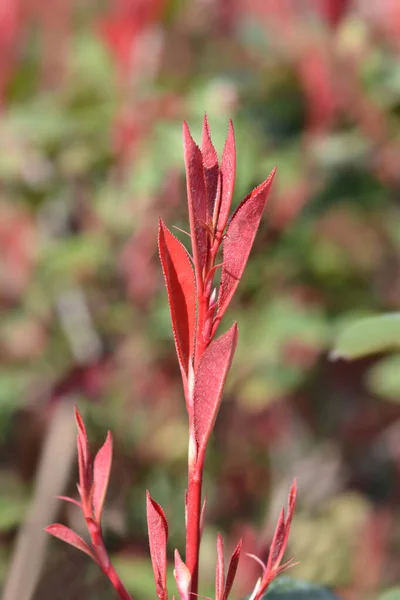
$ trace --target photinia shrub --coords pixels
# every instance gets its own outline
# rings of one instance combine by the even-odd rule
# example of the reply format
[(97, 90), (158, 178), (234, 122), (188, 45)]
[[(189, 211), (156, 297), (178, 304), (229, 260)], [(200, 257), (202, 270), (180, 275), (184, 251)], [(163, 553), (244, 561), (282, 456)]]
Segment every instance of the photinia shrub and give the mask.
[[(235, 182), (236, 160), (234, 130), (231, 122), (220, 162), (211, 139), (208, 120), (204, 117), (201, 148), (196, 145), (185, 123), (183, 131), (191, 246), (191, 255), (160, 219), (158, 239), (159, 252), (167, 292), (177, 356), (181, 373), (189, 427), (188, 460), (188, 480), (185, 507), (186, 539), (185, 553), (174, 550), (174, 575), (180, 598), (186, 600), (199, 594), (199, 552), (207, 502), (201, 491), (207, 445), (217, 417), (224, 386), (234, 355), (238, 339), (238, 330), (236, 322), (217, 338), (217, 331), (243, 274), (276, 171), (245, 197), (234, 212), (230, 214)], [(121, 600), (131, 598), (112, 565), (103, 541), (101, 519), (112, 461), (112, 439), (110, 433), (93, 461), (89, 449), (85, 426), (76, 408), (79, 479), (78, 488), (80, 502), (68, 497), (63, 499), (76, 504), (83, 513), (90, 537), (89, 544), (64, 525), (54, 524), (47, 527), (48, 532), (88, 554), (109, 578)], [(293, 562), (283, 562), (296, 502), (296, 482), (292, 483), (289, 494), (287, 510), (280, 513), (266, 564), (251, 554), (261, 565), (263, 571), (250, 596), (251, 600), (261, 600), (273, 580)], [(147, 491), (146, 506), (150, 552), (157, 597), (161, 600), (168, 599), (167, 567), (168, 522), (162, 508)], [(242, 543), (240, 539), (231, 557), (226, 572), (223, 537), (218, 533), (215, 596), (216, 600), (228, 600), (238, 567)], [(215, 285), (218, 270), (220, 284)]]

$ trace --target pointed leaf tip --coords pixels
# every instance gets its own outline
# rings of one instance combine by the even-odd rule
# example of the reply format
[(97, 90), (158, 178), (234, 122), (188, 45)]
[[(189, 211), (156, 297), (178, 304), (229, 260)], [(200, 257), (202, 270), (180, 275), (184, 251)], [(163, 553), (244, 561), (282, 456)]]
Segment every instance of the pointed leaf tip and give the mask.
[(89, 555), (93, 560), (96, 560), (92, 551), (86, 542), (77, 534), (69, 528), (61, 524), (52, 524), (45, 528), (45, 531), (51, 535), (73, 546)]
[(84, 440), (87, 440), (87, 435), (85, 425), (82, 417), (77, 407), (75, 405), (74, 410), (75, 419), (78, 431), (78, 434), (81, 435)]
[(173, 331), (178, 359), (181, 369), (186, 376), (188, 375), (189, 363), (193, 354), (196, 322), (196, 291), (194, 271), (187, 251), (181, 243), (169, 230), (160, 219), (158, 241), (160, 258), (166, 284)]
[(231, 591), (233, 585), (237, 570), (239, 562), (242, 545), (242, 540), (239, 540), (238, 544), (232, 554), (229, 565), (227, 575), (223, 597), (223, 600), (227, 600)]
[(208, 203), (202, 152), (192, 138), (188, 125), (184, 122), (183, 130), (184, 148), (184, 153), (186, 172), (188, 205), (193, 258), (196, 270), (201, 274), (206, 261), (208, 248), (208, 237), (205, 225), (208, 219)]
[(176, 581), (177, 586), (181, 600), (189, 600), (190, 596), (191, 575), (189, 570), (181, 558), (178, 550), (175, 550), (174, 556), (175, 562), (174, 576)]
[(218, 300), (218, 310), (217, 314), (220, 319), (226, 310), (235, 292), (244, 271), (260, 222), (275, 172), (274, 169), (266, 180), (256, 188), (243, 200), (234, 213), (227, 230), (224, 242), (222, 274)]
[(209, 124), (207, 116), (206, 114), (203, 122), (202, 141), (202, 145), (201, 149), (203, 161), (204, 173), (207, 197), (207, 215), (209, 222), (212, 222), (214, 214), (214, 209), (218, 193), (219, 195), (219, 173), (218, 156), (211, 139)]
[(221, 163), (221, 200), (218, 212), (217, 226), (217, 230), (222, 233), (226, 226), (228, 219), (233, 197), (236, 172), (236, 151), (234, 129), (232, 120), (229, 120), (228, 132), (223, 151)]
[(225, 578), (224, 555), (224, 547), (223, 538), (219, 532), (217, 535), (217, 552), (216, 575), (216, 581), (215, 585), (216, 589), (216, 600), (222, 600), (223, 598)]
[(149, 542), (152, 565), (153, 569), (157, 595), (160, 600), (164, 600), (168, 597), (166, 584), (167, 562), (166, 551), (168, 536), (168, 526), (164, 511), (160, 505), (152, 499), (148, 490), (146, 493), (146, 506), (148, 530)]
[(112, 461), (113, 444), (111, 432), (109, 431), (103, 445), (99, 450), (94, 460), (93, 473), (93, 493), (92, 500), (95, 518), (98, 523), (100, 522), (102, 512), (109, 481)]

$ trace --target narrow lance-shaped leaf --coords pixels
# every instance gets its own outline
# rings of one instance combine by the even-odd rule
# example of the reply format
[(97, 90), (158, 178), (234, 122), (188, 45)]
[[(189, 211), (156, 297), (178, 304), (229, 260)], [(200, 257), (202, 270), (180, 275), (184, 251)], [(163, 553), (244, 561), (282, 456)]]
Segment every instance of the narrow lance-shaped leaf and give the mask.
[(233, 583), (235, 578), (238, 566), (242, 545), (242, 540), (240, 540), (235, 549), (233, 553), (229, 564), (225, 586), (223, 596), (223, 600), (227, 600), (232, 588)]
[(224, 548), (223, 539), (219, 532), (217, 538), (217, 551), (216, 574), (216, 600), (222, 600), (223, 596), (225, 579), (224, 562)]
[(265, 182), (250, 193), (243, 201), (236, 210), (228, 227), (224, 241), (222, 274), (218, 300), (218, 309), (217, 318), (221, 319), (231, 299), (235, 292), (247, 262), (256, 233), (258, 228), (275, 172), (275, 169)]
[(261, 581), (259, 589), (255, 598), (260, 598), (267, 588), (270, 582), (279, 574), (294, 563), (290, 562), (280, 565), (286, 549), (292, 520), (296, 504), (297, 490), (296, 480), (294, 480), (289, 493), (288, 502), (288, 512), (285, 520), (284, 508), (281, 510), (273, 538), (271, 543), (270, 552), (264, 574)]
[(217, 224), (217, 230), (222, 233), (225, 228), (228, 218), (232, 202), (236, 172), (236, 153), (234, 131), (232, 120), (229, 123), (228, 133), (224, 147), (221, 163), (221, 195), (220, 206), (218, 207)]
[(93, 560), (96, 560), (90, 548), (86, 542), (78, 535), (74, 531), (67, 527), (61, 524), (53, 524), (46, 527), (45, 531), (50, 534), (59, 539), (73, 546), (89, 555)]
[(207, 200), (207, 207), (208, 219), (211, 223), (213, 216), (214, 208), (217, 195), (219, 172), (218, 157), (215, 149), (212, 143), (210, 133), (207, 115), (205, 115), (203, 123), (202, 140), (202, 148), (201, 148), (203, 160), (205, 184), (206, 184)]
[(175, 550), (174, 558), (175, 560), (175, 564), (174, 575), (181, 600), (189, 600), (190, 596), (191, 575), (189, 570), (181, 558), (178, 550)]
[(156, 591), (157, 595), (160, 600), (165, 600), (168, 596), (166, 584), (167, 560), (166, 555), (166, 551), (168, 536), (168, 524), (163, 510), (160, 505), (153, 500), (147, 490), (146, 497), (147, 520), (150, 551), (152, 564), (156, 586)]
[(199, 363), (195, 378), (193, 406), (193, 424), (198, 453), (198, 458), (202, 460), (208, 440), (214, 425), (217, 415), (225, 382), (233, 357), (237, 342), (237, 325), (235, 324), (227, 332), (208, 346)]
[(88, 445), (88, 440), (85, 426), (81, 415), (76, 405), (74, 409), (75, 419), (78, 431), (78, 436), (80, 440), (82, 453), (83, 464), (85, 468), (88, 468), (90, 461), (90, 457)]
[(269, 571), (277, 564), (279, 564), (281, 558), (281, 554), (284, 549), (285, 536), (286, 532), (285, 513), (283, 508), (282, 508), (279, 515), (273, 538), (271, 544), (270, 551), (268, 559), (267, 567), (267, 571)]
[(206, 187), (204, 173), (202, 153), (192, 138), (187, 124), (184, 123), (183, 130), (185, 163), (186, 167), (187, 189), (190, 227), (192, 240), (193, 256), (194, 262), (199, 276), (201, 276), (204, 265), (205, 266), (208, 248), (208, 236), (206, 228), (208, 212)]
[(168, 296), (173, 331), (178, 358), (182, 372), (187, 376), (189, 361), (193, 353), (196, 321), (196, 293), (194, 273), (187, 251), (181, 243), (160, 220), (159, 233), (159, 253), (165, 279)]
[(82, 509), (82, 506), (81, 502), (77, 501), (76, 499), (65, 496), (56, 496), (57, 499), (71, 503), (75, 505), (79, 508)]
[(108, 432), (107, 437), (103, 445), (99, 450), (94, 460), (93, 473), (93, 489), (92, 500), (95, 518), (98, 523), (100, 522), (102, 512), (109, 481), (112, 459), (112, 454), (113, 446), (111, 433)]

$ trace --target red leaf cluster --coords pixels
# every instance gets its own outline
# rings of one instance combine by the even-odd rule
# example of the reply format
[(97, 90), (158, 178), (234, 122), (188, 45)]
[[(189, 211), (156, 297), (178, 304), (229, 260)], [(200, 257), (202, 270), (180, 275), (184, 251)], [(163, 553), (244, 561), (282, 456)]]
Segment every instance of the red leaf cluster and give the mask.
[(121, 600), (132, 600), (121, 582), (108, 556), (103, 540), (101, 525), (101, 519), (104, 502), (108, 486), (112, 460), (112, 439), (110, 431), (103, 445), (97, 453), (93, 461), (90, 453), (86, 429), (82, 418), (77, 408), (75, 408), (75, 416), (78, 432), (77, 439), (79, 474), (79, 482), (77, 486), (80, 498), (80, 502), (72, 498), (66, 497), (59, 497), (80, 507), (86, 522), (90, 537), (90, 545), (71, 529), (61, 524), (53, 524), (47, 527), (46, 531), (55, 537), (73, 546), (89, 555), (99, 566), (109, 579), (116, 590)]
[[(294, 481), (289, 492), (287, 517), (283, 508), (280, 513), (270, 548), (267, 564), (263, 568), (263, 575), (258, 581), (251, 596), (251, 600), (260, 600), (267, 590), (268, 587), (273, 580), (278, 575), (288, 568), (294, 565), (292, 558), (285, 563), (281, 564), (287, 545), (291, 524), (296, 504), (297, 490), (296, 480)], [(258, 561), (257, 557), (250, 555)]]
[[(206, 116), (203, 123), (201, 148), (197, 146), (185, 122), (183, 130), (191, 245), (191, 257), (180, 242), (160, 220), (159, 230), (159, 252), (167, 290), (175, 344), (182, 377), (189, 420), (189, 469), (186, 505), (186, 563), (181, 560), (179, 553), (175, 554), (175, 576), (181, 598), (187, 599), (190, 593), (197, 594), (198, 576), (198, 559), (203, 517), (201, 487), (206, 447), (217, 417), (225, 381), (233, 359), (238, 336), (236, 323), (218, 339), (214, 339), (219, 324), (228, 307), (243, 274), (262, 215), (275, 171), (242, 201), (229, 220), (234, 189), (236, 166), (235, 132), (231, 121), (220, 163), (211, 139), (209, 124)], [(226, 583), (224, 577), (222, 538), (218, 539), (217, 600), (226, 600), (232, 585), (238, 563), (241, 544), (237, 547), (231, 560)], [(160, 576), (158, 569), (159, 540), (149, 529), (151, 553), (159, 598), (164, 598), (162, 588), (158, 583)], [(219, 290), (213, 285), (217, 268), (222, 268)], [(221, 265), (217, 262), (223, 248)]]

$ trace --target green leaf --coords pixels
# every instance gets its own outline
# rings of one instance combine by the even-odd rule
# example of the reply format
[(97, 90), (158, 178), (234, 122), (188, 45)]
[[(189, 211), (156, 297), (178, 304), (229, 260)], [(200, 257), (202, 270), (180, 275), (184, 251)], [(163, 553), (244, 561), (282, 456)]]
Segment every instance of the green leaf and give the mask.
[(380, 361), (369, 370), (367, 377), (368, 386), (371, 391), (385, 399), (390, 401), (400, 403), (400, 354), (396, 353), (396, 354), (388, 356)]
[(301, 581), (288, 577), (279, 577), (271, 583), (267, 592), (262, 598), (266, 600), (337, 600), (337, 597), (327, 589), (313, 583)]
[(387, 590), (379, 596), (378, 600), (400, 600), (400, 586), (398, 586)]
[(381, 352), (400, 349), (400, 313), (389, 313), (387, 314), (365, 318), (350, 325), (339, 335), (333, 351), (330, 356), (334, 359), (341, 358), (349, 360), (359, 358)]

